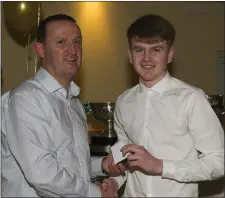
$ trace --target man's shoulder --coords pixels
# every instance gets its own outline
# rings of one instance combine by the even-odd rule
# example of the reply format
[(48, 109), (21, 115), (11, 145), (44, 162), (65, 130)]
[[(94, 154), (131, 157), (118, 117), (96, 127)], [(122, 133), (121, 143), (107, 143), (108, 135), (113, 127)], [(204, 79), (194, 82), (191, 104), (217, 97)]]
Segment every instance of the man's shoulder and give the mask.
[[(178, 95), (185, 97), (188, 99), (191, 96), (198, 96), (202, 98), (207, 96), (206, 95), (204, 91), (200, 88), (196, 86), (190, 84), (177, 78), (174, 78), (173, 76), (172, 80), (172, 84), (173, 90), (169, 90), (169, 92), (172, 91), (172, 93), (175, 89), (176, 90), (175, 93), (176, 91)], [(178, 94), (179, 93), (181, 94)]]
[(17, 95), (21, 95), (33, 97), (34, 98), (39, 96), (37, 95), (44, 94), (44, 90), (42, 85), (38, 81), (33, 78), (29, 78), (31, 79), (28, 79), (24, 81), (17, 87), (9, 91), (10, 93), (10, 97), (15, 97)]
[(135, 85), (135, 86), (128, 89), (124, 92), (118, 97), (118, 100), (127, 101), (132, 100), (137, 94), (139, 86), (139, 84)]
[(189, 92), (197, 91), (201, 91), (202, 90), (198, 87), (194, 85), (188, 83), (177, 78), (173, 77), (172, 78), (172, 82), (174, 86), (175, 87), (187, 90)]
[(12, 108), (12, 106), (8, 104), (13, 104), (14, 107), (19, 107), (27, 110), (28, 111), (33, 111), (40, 110), (44, 112), (48, 117), (49, 111), (52, 103), (52, 98), (49, 97), (49, 94), (47, 90), (37, 81), (32, 78), (27, 80), (23, 82), (17, 87), (7, 92), (2, 96), (3, 102), (4, 107), (2, 108), (8, 109), (9, 107)]

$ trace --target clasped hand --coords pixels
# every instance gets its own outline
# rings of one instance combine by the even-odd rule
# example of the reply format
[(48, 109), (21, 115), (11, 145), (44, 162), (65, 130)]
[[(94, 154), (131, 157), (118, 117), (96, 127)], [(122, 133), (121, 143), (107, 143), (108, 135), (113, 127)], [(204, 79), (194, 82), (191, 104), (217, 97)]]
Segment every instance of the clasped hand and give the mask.
[[(126, 170), (127, 169), (126, 164), (121, 163), (117, 164), (114, 163), (114, 158), (113, 160), (112, 152), (110, 152), (108, 156), (104, 158), (103, 157), (102, 164), (103, 170), (109, 174), (109, 176), (115, 176), (124, 175)], [(118, 192), (118, 186), (116, 181), (112, 179), (104, 179), (103, 183), (102, 184), (98, 182), (95, 184), (98, 184), (101, 191), (102, 197), (118, 197), (117, 190)]]
[(101, 183), (98, 183), (99, 187), (100, 188), (102, 197), (118, 197), (118, 192), (117, 194), (118, 188), (117, 182), (113, 179), (104, 179), (101, 185)]

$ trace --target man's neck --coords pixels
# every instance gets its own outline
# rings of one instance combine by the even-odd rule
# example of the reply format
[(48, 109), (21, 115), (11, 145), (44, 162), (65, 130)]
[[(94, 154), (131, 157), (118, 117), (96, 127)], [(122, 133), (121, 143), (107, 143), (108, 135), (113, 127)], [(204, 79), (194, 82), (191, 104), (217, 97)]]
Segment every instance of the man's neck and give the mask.
[(64, 87), (67, 92), (69, 90), (70, 82), (71, 81), (65, 80), (59, 80), (55, 79), (62, 85), (63, 89)]
[(43, 66), (44, 69), (57, 81), (58, 81), (59, 84), (68, 91), (70, 84), (70, 83), (72, 80), (71, 78), (67, 77), (60, 76), (55, 73), (55, 72), (50, 70), (46, 67)]
[(150, 88), (151, 88), (161, 81), (166, 75), (167, 73), (167, 71), (164, 73), (165, 74), (160, 77), (154, 80), (150, 81), (144, 81), (140, 79), (140, 81), (145, 87)]

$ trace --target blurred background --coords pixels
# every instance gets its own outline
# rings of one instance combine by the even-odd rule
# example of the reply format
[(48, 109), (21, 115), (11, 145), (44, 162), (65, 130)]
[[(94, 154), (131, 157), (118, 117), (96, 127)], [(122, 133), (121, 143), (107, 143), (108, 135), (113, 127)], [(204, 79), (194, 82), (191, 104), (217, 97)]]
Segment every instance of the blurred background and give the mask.
[[(161, 15), (170, 21), (175, 27), (177, 34), (175, 44), (175, 58), (170, 70), (175, 77), (202, 88), (208, 94), (224, 94), (224, 51), (224, 2), (49, 2), (24, 2), (24, 6), (15, 1), (13, 6), (1, 6), (2, 54), (2, 64), (3, 78), (4, 82), (2, 88), (3, 93), (17, 86), (24, 80), (35, 73), (35, 56), (32, 50), (33, 35), (34, 27), (36, 27), (38, 22), (38, 12), (44, 18), (50, 15), (58, 13), (64, 13), (73, 16), (81, 28), (83, 36), (83, 45), (84, 49), (82, 66), (80, 71), (75, 80), (81, 86), (81, 99), (87, 101), (96, 102), (115, 101), (118, 96), (127, 89), (137, 83), (138, 79), (128, 61), (127, 54), (128, 45), (126, 35), (127, 28), (134, 20), (143, 15), (151, 13)], [(20, 38), (20, 44), (16, 41), (15, 35), (19, 35), (17, 29), (25, 33), (29, 32), (31, 37), (29, 43), (27, 36)], [(11, 25), (11, 29), (7, 26), (6, 21)], [(28, 42), (30, 46), (28, 51), (26, 45)], [(218, 63), (220, 59), (223, 61), (223, 65)], [(38, 3), (41, 3), (41, 10), (37, 10), (40, 8)], [(25, 17), (31, 21), (24, 20)], [(25, 57), (28, 52), (28, 59)], [(29, 71), (26, 70), (29, 65)]]

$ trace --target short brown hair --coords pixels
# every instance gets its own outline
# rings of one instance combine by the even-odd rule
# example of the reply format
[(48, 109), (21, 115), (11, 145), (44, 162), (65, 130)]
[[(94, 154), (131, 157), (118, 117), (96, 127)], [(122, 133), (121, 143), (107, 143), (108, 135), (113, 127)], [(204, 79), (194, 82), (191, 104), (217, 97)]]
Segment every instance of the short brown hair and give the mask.
[(52, 22), (57, 21), (65, 20), (74, 22), (75, 23), (76, 23), (75, 19), (74, 19), (70, 16), (63, 14), (58, 14), (50, 16), (45, 19), (41, 21), (37, 29), (37, 42), (41, 42), (45, 40), (46, 36), (46, 30), (48, 23)]
[(139, 18), (133, 23), (130, 25), (127, 31), (127, 36), (130, 47), (131, 45), (132, 38), (136, 37), (140, 39), (149, 40), (156, 39), (165, 40), (168, 44), (171, 47), (174, 42), (176, 33), (174, 28), (172, 24), (168, 21), (162, 17), (158, 15), (146, 15)]

